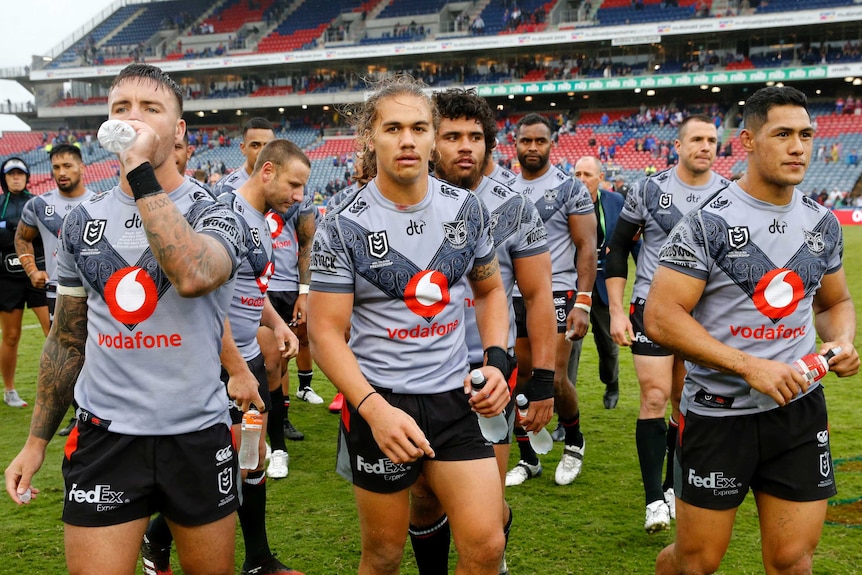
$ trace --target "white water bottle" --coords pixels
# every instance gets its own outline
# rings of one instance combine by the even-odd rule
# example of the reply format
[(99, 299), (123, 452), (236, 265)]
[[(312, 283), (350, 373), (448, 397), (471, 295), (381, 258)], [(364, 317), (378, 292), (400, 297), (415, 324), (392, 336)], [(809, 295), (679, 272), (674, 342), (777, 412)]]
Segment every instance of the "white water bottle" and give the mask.
[[(539, 454), (547, 454), (553, 449), (553, 440), (547, 429), (543, 428), (539, 432), (527, 431), (529, 441), (534, 451)], [(516, 397), (516, 402), (519, 414), (522, 418), (527, 416), (527, 412), (529, 404), (528, 400), (524, 394), (518, 394)]]
[[(485, 439), (493, 443), (500, 441), (506, 437), (509, 431), (508, 422), (502, 413), (494, 416), (488, 417), (477, 414), (480, 428)], [(478, 369), (471, 372), (471, 384), (472, 390), (471, 394), (475, 395), (482, 390), (486, 383), (486, 379), (482, 372)]]
[(253, 470), (258, 467), (259, 459), (259, 442), (262, 431), (262, 425), (263, 419), (261, 414), (257, 410), (252, 408), (243, 414), (241, 426), (241, 445), (239, 455), (239, 463), (240, 469)]

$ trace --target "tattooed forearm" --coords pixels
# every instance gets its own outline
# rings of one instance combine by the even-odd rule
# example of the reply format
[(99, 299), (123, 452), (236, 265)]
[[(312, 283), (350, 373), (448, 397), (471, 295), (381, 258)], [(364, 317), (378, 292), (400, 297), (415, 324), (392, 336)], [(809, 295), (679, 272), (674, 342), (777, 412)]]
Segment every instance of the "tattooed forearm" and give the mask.
[(310, 263), (310, 258), (314, 235), (316, 230), (316, 221), (313, 213), (305, 213), (298, 216), (297, 235), (299, 246), (298, 257), (299, 283), (304, 284), (309, 284), (311, 280)]
[(172, 205), (170, 198), (165, 194), (159, 194), (152, 197), (145, 207), (146, 211), (153, 212), (166, 206)]
[(493, 260), (487, 264), (473, 267), (468, 276), (471, 281), (480, 281), (489, 278), (499, 271), (499, 264), (496, 255)]
[(87, 329), (87, 304), (85, 298), (59, 295), (57, 303), (54, 323), (44, 346), (40, 361), (37, 398), (32, 418), (30, 431), (34, 436), (47, 441), (51, 439), (63, 420), (73, 397), (74, 386), (83, 364)]

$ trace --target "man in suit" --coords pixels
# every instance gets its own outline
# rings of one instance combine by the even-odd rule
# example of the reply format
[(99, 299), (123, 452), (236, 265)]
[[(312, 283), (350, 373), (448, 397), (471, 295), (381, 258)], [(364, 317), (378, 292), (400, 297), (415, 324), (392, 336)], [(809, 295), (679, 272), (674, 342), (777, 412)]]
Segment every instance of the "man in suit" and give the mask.
[[(610, 333), (610, 317), (603, 265), (608, 241), (613, 234), (624, 202), (624, 196), (618, 192), (601, 190), (599, 185), (604, 179), (602, 164), (597, 157), (586, 156), (579, 159), (575, 166), (574, 176), (587, 187), (595, 207), (597, 223), (597, 273), (593, 291), (590, 318), (594, 340), (597, 348), (599, 359), (599, 377), (606, 387), (603, 397), (604, 408), (609, 409), (616, 407), (619, 397), (619, 350)], [(569, 363), (569, 376), (572, 381), (576, 380), (579, 361), (582, 344), (580, 340), (574, 342)], [(631, 253), (636, 260), (640, 246), (640, 241), (633, 246)]]

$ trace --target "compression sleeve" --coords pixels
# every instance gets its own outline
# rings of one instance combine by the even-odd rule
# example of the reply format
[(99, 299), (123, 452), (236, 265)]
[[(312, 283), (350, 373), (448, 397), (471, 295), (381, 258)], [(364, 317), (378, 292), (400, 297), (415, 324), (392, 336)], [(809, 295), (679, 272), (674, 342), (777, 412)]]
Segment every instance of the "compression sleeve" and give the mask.
[(642, 228), (639, 224), (632, 223), (620, 217), (617, 223), (614, 233), (608, 244), (608, 252), (605, 256), (605, 265), (604, 269), (606, 278), (617, 277), (627, 278), (628, 264), (628, 256), (632, 248), (636, 243)]

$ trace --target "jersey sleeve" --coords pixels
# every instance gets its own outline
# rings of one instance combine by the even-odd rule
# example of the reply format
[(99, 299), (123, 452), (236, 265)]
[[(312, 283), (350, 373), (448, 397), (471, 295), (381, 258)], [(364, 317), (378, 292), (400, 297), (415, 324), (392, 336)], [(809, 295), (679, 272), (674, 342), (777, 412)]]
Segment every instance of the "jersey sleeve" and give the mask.
[(659, 264), (696, 278), (706, 281), (709, 271), (709, 259), (703, 230), (701, 214), (698, 209), (684, 216), (671, 232), (659, 252)]
[(213, 202), (208, 206), (200, 211), (190, 223), (196, 232), (205, 234), (216, 238), (223, 244), (232, 260), (232, 271), (235, 272), (241, 259), (246, 254), (245, 239), (241, 224), (237, 215), (229, 206), (219, 202)]
[(83, 286), (83, 281), (75, 262), (75, 247), (79, 242), (85, 219), (85, 212), (80, 208), (75, 208), (65, 218), (61, 230), (56, 258), (57, 268), (57, 281), (60, 286), (77, 288)]
[(478, 219), (469, 218), (476, 221), (479, 227), (476, 239), (474, 267), (487, 264), (493, 260), (496, 254), (491, 227), (491, 221), (489, 211), (483, 202), (476, 196), (471, 194), (467, 201), (473, 204), (467, 207), (468, 213), (478, 211)]
[(646, 180), (640, 180), (632, 185), (625, 199), (623, 207), (620, 214), (620, 218), (633, 223), (641, 225), (647, 220), (646, 205), (644, 198), (644, 190), (646, 186)]
[(580, 181), (574, 180), (570, 180), (570, 194), (566, 204), (566, 210), (567, 216), (576, 215), (588, 215), (594, 213), (594, 206), (590, 195), (586, 187)]
[(34, 197), (28, 200), (23, 209), (20, 221), (30, 227), (37, 228), (38, 219), (37, 215), (39, 207), (44, 204), (44, 200), (40, 197)]
[(354, 293), (354, 267), (339, 228), (339, 214), (335, 212), (329, 212), (322, 220), (317, 228), (312, 245), (312, 251), (310, 259), (311, 282), (310, 289), (317, 291), (340, 293)]
[(520, 218), (521, 222), (519, 235), (516, 244), (511, 252), (513, 259), (528, 257), (549, 251), (547, 243), (547, 232), (539, 213), (534, 204), (525, 196), (521, 196), (522, 205)]

